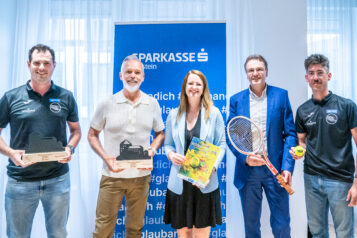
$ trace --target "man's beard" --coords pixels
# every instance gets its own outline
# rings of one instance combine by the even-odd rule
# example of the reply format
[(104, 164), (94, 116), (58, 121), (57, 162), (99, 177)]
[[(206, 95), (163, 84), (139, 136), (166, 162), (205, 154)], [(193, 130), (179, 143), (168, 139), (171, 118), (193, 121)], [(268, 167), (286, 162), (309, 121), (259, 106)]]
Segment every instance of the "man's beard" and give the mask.
[(141, 83), (142, 82), (138, 82), (133, 86), (129, 84), (124, 80), (121, 81), (123, 81), (123, 85), (126, 90), (132, 93), (138, 91), (140, 87)]

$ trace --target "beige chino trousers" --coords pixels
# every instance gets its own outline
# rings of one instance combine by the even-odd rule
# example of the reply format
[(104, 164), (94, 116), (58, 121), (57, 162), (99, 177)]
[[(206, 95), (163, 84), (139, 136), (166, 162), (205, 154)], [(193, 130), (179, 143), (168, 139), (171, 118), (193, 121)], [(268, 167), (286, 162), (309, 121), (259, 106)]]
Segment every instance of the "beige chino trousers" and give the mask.
[(151, 176), (150, 175), (136, 178), (118, 178), (108, 177), (103, 175), (101, 179), (96, 212), (96, 219), (95, 230), (93, 234), (93, 238), (112, 238), (115, 228), (118, 212), (122, 204), (123, 197), (125, 196), (126, 203), (125, 214), (125, 238), (140, 238), (142, 229), (144, 225), (144, 218)]

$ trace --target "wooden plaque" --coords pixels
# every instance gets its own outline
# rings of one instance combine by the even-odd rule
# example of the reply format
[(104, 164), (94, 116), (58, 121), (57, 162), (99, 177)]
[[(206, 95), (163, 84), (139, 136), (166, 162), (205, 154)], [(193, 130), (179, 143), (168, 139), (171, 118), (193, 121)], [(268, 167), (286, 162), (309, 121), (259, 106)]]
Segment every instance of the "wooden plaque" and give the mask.
[(24, 154), (22, 158), (24, 162), (45, 162), (56, 161), (64, 159), (67, 155), (66, 151), (59, 151), (57, 152), (52, 152), (34, 153)]
[(153, 169), (153, 162), (152, 157), (151, 159), (135, 160), (116, 160), (114, 163), (114, 167), (117, 169), (126, 169), (130, 168), (145, 169)]

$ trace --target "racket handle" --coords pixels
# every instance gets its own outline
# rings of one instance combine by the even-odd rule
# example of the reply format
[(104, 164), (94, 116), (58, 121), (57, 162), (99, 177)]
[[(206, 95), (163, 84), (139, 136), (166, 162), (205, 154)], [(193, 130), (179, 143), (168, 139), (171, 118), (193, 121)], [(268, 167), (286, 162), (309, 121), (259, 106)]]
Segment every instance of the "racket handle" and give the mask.
[(285, 190), (289, 193), (287, 194), (291, 195), (295, 192), (294, 191), (290, 186), (289, 184), (285, 183), (285, 182), (281, 174), (278, 173), (276, 176), (277, 179), (281, 186), (285, 188)]

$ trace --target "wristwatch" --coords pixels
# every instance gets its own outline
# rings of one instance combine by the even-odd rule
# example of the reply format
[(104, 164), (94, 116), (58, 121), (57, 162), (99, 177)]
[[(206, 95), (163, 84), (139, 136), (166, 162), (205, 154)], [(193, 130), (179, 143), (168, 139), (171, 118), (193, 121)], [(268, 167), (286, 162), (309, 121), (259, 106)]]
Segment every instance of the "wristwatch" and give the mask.
[(71, 154), (74, 154), (75, 152), (75, 147), (72, 145), (67, 144), (66, 148), (67, 147), (69, 147), (71, 150)]

